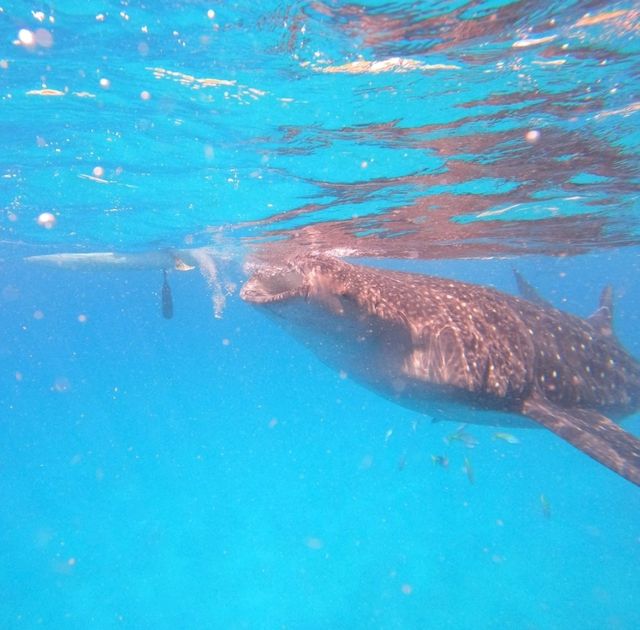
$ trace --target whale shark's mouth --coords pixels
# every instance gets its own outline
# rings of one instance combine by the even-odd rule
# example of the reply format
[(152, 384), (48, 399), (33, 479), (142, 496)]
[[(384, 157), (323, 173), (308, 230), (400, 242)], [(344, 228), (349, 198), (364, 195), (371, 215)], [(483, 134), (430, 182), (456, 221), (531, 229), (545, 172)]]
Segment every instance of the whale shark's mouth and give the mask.
[(292, 268), (275, 268), (263, 269), (257, 272), (246, 282), (241, 291), (241, 298), (247, 301), (258, 304), (268, 304), (303, 295), (305, 282), (303, 274)]

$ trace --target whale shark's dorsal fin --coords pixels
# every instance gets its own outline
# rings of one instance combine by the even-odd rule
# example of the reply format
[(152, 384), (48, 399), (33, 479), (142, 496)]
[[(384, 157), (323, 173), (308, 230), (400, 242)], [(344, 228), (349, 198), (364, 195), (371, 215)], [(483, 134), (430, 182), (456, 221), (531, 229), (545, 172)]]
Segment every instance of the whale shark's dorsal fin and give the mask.
[(598, 332), (604, 336), (613, 336), (612, 320), (613, 318), (613, 306), (612, 289), (610, 285), (606, 285), (603, 289), (601, 294), (599, 307), (587, 320)]
[(540, 296), (537, 290), (524, 278), (522, 274), (513, 268), (513, 272), (520, 295), (525, 299), (535, 304), (548, 308), (553, 308), (552, 304)]
[[(599, 307), (587, 320), (602, 336), (613, 336), (612, 318), (613, 320), (613, 294), (611, 286), (608, 285), (603, 288), (600, 299)], [(540, 306), (553, 308), (552, 304), (540, 296), (536, 289), (523, 277), (521, 273), (514, 269), (513, 271), (520, 295), (525, 299)]]

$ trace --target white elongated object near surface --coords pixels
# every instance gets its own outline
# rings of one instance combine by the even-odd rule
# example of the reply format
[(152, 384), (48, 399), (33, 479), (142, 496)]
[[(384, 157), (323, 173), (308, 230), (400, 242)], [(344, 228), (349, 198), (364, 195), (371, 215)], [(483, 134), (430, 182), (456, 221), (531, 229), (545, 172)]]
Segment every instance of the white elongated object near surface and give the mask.
[(158, 250), (149, 252), (131, 253), (105, 252), (71, 253), (63, 253), (31, 256), (24, 259), (28, 262), (36, 264), (73, 270), (89, 270), (117, 268), (122, 269), (164, 269), (173, 268), (178, 260), (184, 260), (186, 252), (174, 250)]

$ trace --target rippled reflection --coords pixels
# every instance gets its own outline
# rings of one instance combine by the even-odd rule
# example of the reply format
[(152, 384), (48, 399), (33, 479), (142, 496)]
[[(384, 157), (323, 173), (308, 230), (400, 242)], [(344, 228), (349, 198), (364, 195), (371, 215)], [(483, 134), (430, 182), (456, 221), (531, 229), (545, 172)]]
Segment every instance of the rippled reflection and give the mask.
[[(271, 253), (298, 248), (363, 256), (431, 258), (525, 253), (574, 254), (601, 247), (616, 247), (637, 242), (636, 209), (638, 188), (638, 153), (624, 138), (628, 118), (640, 108), (627, 89), (637, 72), (630, 67), (638, 31), (636, 10), (609, 10), (607, 3), (574, 3), (546, 8), (537, 2), (517, 2), (493, 10), (475, 1), (449, 10), (450, 3), (390, 4), (375, 9), (354, 3), (338, 7), (316, 2), (304, 8), (292, 23), (287, 49), (296, 55), (308, 53), (302, 65), (317, 72), (358, 77), (351, 90), (363, 103), (374, 100), (389, 117), (359, 124), (333, 125), (330, 117), (313, 125), (282, 125), (275, 154), (301, 164), (319, 154), (328, 160), (327, 178), (306, 177), (302, 169), (291, 168), (318, 191), (308, 202), (255, 223), (277, 240), (268, 244)], [(372, 147), (389, 152), (385, 162), (392, 173), (412, 153), (411, 168), (401, 175), (387, 174), (366, 158)], [(357, 160), (356, 154), (364, 156), (351, 178), (341, 178), (340, 161)], [(331, 41), (315, 41), (319, 48), (310, 57), (308, 41), (314, 34)]]
[[(495, 6), (490, 2), (288, 3), (233, 3), (205, 11), (198, 3), (176, 3), (175, 11), (159, 14), (141, 7), (128, 13), (113, 1), (100, 10), (37, 12), (38, 26), (47, 28), (46, 46), (24, 36), (22, 26), (37, 15), (5, 10), (0, 29), (13, 44), (12, 54), (0, 62), (7, 87), (0, 106), (7, 144), (0, 183), (7, 213), (0, 219), (7, 239), (95, 249), (105, 247), (206, 245), (211, 231), (251, 235), (248, 244), (269, 242), (272, 252), (295, 247), (348, 252), (354, 255), (407, 257), (478, 256), (519, 253), (567, 254), (637, 242), (638, 156), (638, 10), (595, 1), (544, 4), (532, 0)], [(55, 211), (56, 229), (43, 231), (33, 219), (45, 211)]]

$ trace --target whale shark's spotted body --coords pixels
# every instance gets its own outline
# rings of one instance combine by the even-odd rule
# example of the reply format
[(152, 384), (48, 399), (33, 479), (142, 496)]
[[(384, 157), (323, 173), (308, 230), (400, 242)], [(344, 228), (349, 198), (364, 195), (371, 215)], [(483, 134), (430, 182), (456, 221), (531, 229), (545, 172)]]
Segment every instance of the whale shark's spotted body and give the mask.
[(242, 288), (242, 299), (268, 308), (279, 320), (329, 363), (398, 403), (436, 415), (446, 415), (448, 406), (465, 404), (469, 411), (468, 421), (501, 422), (498, 412), (522, 415), (548, 428), (616, 472), (640, 486), (640, 441), (620, 428), (609, 417), (620, 418), (640, 408), (640, 364), (619, 345), (611, 330), (611, 293), (605, 289), (600, 309), (587, 320), (559, 311), (543, 301), (520, 277), (518, 282), (528, 299), (521, 299), (487, 287), (435, 277), (391, 271), (350, 264), (334, 257), (309, 255), (292, 259), (285, 264), (260, 267)]

